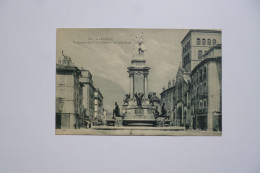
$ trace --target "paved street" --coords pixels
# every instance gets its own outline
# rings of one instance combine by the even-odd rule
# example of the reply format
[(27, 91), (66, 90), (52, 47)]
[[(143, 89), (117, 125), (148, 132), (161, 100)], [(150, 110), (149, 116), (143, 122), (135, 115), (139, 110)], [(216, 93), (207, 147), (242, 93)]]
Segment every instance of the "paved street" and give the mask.
[(137, 129), (127, 129), (121, 130), (117, 129), (111, 130), (106, 130), (84, 129), (56, 129), (56, 134), (59, 135), (103, 135), (122, 136), (128, 135), (137, 136), (145, 136), (143, 135), (152, 136), (222, 136), (222, 132), (206, 131), (182, 130), (184, 131), (173, 131), (166, 129), (168, 128), (163, 129), (162, 128), (158, 129), (151, 130)]

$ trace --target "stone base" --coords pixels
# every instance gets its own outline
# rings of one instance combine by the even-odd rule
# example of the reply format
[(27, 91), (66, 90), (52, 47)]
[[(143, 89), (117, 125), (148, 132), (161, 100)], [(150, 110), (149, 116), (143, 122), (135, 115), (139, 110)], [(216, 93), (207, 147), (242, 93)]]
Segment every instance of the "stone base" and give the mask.
[(135, 105), (130, 105), (126, 107), (124, 111), (125, 112), (123, 120), (123, 125), (126, 126), (155, 126), (156, 124), (156, 120), (153, 114), (155, 107), (150, 105), (137, 106)]
[(115, 117), (115, 126), (120, 127), (123, 125), (123, 121), (122, 117)]

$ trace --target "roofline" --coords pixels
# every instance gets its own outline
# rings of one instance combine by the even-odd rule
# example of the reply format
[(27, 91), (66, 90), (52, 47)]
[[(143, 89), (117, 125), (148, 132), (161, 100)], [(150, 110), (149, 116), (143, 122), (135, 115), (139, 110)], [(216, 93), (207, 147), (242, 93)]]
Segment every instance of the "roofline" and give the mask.
[(218, 56), (218, 57), (211, 58), (207, 58), (203, 60), (196, 66), (194, 68), (191, 72), (190, 75), (191, 77), (195, 72), (196, 70), (197, 72), (197, 69), (206, 63), (210, 61), (214, 61), (215, 60), (216, 61), (221, 60), (222, 56)]
[(166, 89), (162, 92), (159, 94), (161, 95), (165, 92), (171, 90), (169, 89), (173, 89), (175, 86), (175, 85), (171, 87)]
[(210, 48), (210, 49), (205, 52), (202, 56), (203, 58), (205, 56), (214, 49), (222, 49), (222, 44), (217, 44), (211, 47)]
[(77, 68), (79, 67), (73, 66), (65, 66), (57, 64), (56, 65), (56, 74), (58, 70), (59, 71), (70, 71), (77, 72), (81, 77), (81, 71)]
[(220, 33), (223, 31), (219, 30), (221, 31), (217, 30), (210, 30), (196, 29), (191, 29), (186, 35), (181, 42), (181, 43), (185, 42), (183, 41), (187, 39), (185, 38), (188, 38), (191, 34), (193, 32), (210, 33)]
[(95, 88), (95, 92), (98, 92), (101, 96), (103, 100), (103, 94), (102, 96), (101, 92), (99, 88)]

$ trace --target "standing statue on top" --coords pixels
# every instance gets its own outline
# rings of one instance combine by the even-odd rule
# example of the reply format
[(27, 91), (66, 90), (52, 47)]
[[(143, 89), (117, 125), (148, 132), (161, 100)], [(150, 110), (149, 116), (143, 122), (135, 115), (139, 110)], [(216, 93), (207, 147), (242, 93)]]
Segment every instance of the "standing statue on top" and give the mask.
[(135, 36), (131, 35), (131, 36), (134, 41), (134, 49), (133, 47), (134, 51), (134, 56), (142, 55), (145, 53), (143, 52), (147, 50), (146, 49), (144, 45), (143, 36), (143, 31), (139, 36)]

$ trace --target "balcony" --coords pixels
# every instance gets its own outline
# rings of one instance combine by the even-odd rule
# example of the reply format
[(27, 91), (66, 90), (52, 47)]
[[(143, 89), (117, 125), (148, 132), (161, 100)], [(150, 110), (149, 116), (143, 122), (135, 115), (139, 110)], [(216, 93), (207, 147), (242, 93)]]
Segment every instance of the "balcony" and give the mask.
[(201, 108), (203, 109), (198, 109), (194, 112), (198, 114), (203, 114), (208, 113), (208, 108)]
[(201, 92), (199, 95), (199, 97), (200, 99), (205, 98), (208, 96), (208, 93), (204, 91), (205, 92)]

